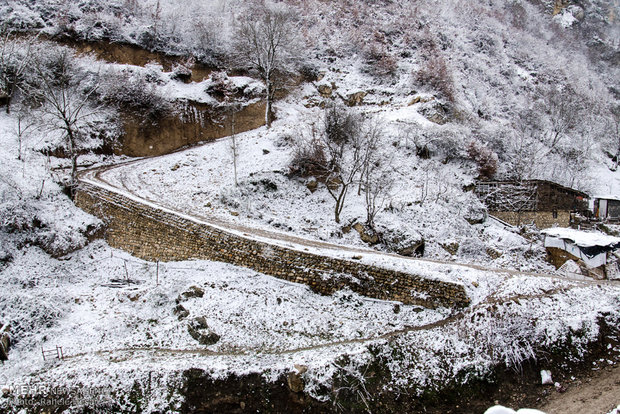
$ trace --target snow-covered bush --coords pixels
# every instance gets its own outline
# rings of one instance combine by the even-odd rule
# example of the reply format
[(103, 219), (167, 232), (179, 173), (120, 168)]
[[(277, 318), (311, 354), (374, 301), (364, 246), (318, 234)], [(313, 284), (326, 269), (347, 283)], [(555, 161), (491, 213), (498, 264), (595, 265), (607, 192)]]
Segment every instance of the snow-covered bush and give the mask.
[(488, 179), (493, 178), (498, 168), (498, 155), (495, 153), (486, 146), (476, 140), (472, 140), (468, 145), (467, 149), (467, 153), (471, 160), (477, 163), (479, 176)]
[(433, 55), (428, 58), (415, 73), (415, 79), (418, 84), (424, 87), (427, 87), (440, 93), (444, 98), (450, 102), (455, 102), (455, 97), (454, 82), (449, 68), (444, 58), (439, 55)]
[(302, 178), (313, 177), (319, 179), (323, 179), (327, 176), (328, 172), (326, 168), (327, 160), (324, 147), (318, 139), (312, 139), (309, 141), (299, 140), (295, 142), (295, 146), (292, 159), (289, 164), (289, 176)]
[(172, 105), (159, 91), (148, 74), (140, 72), (123, 71), (119, 72), (112, 70), (105, 75), (100, 92), (101, 98), (106, 103), (117, 107), (122, 110), (138, 115), (145, 122), (155, 122), (169, 114), (172, 110)]

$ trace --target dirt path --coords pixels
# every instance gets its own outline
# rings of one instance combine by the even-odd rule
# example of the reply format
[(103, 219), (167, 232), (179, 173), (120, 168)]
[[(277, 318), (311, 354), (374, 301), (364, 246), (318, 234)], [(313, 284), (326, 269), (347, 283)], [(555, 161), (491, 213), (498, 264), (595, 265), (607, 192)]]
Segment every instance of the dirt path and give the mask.
[(585, 378), (576, 380), (568, 385), (566, 393), (561, 393), (553, 391), (545, 404), (538, 408), (548, 414), (606, 414), (620, 405), (620, 365), (615, 365), (604, 368), (598, 371), (594, 371)]
[[(407, 326), (372, 337), (348, 339), (289, 349), (266, 349), (258, 352), (262, 355), (280, 355), (300, 353), (306, 351), (322, 349), (345, 345), (364, 344), (380, 340), (390, 340), (396, 337), (407, 333), (434, 329), (442, 327), (455, 322), (474, 312), (478, 309), (493, 304), (499, 304), (524, 300), (538, 299), (574, 288), (579, 285), (550, 290), (539, 294), (529, 295), (517, 295), (505, 298), (499, 299), (492, 294), (484, 301), (468, 308), (454, 313), (444, 319), (418, 326)], [(213, 351), (204, 347), (188, 349), (179, 349), (160, 347), (130, 347), (108, 350), (103, 350), (73, 354), (65, 357), (66, 360), (77, 359), (91, 355), (115, 355), (122, 360), (124, 357), (118, 357), (118, 353), (130, 353), (143, 352), (172, 355), (183, 354), (214, 356), (248, 356), (257, 354), (257, 350), (244, 350), (232, 352), (228, 351)]]

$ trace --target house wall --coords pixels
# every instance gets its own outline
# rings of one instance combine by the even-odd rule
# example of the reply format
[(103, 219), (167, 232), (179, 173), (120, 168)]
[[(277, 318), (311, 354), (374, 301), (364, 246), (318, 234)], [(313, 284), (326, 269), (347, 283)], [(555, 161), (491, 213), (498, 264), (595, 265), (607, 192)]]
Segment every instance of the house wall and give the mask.
[(570, 227), (570, 211), (557, 211), (557, 217), (554, 217), (552, 211), (529, 211), (523, 212), (501, 211), (489, 211), (489, 214), (498, 218), (512, 225), (517, 226), (525, 224), (534, 224), (540, 229), (555, 227)]
[(608, 200), (607, 203), (607, 217), (610, 218), (620, 218), (620, 201), (616, 200)]
[(563, 210), (571, 211), (578, 210), (587, 210), (587, 202), (578, 200), (578, 192), (561, 186), (551, 182), (539, 181), (537, 188), (537, 208), (544, 211)]
[(332, 258), (267, 243), (247, 238), (155, 208), (106, 189), (81, 182), (74, 201), (82, 209), (103, 219), (107, 223), (106, 239), (110, 245), (127, 251), (136, 256), (146, 260), (172, 261), (192, 259), (201, 259), (219, 261), (249, 268), (288, 281), (305, 284), (317, 293), (328, 294), (346, 288), (368, 297), (430, 307), (442, 306), (457, 307), (467, 306), (470, 302), (462, 284), (429, 279), (413, 274), (394, 271), (349, 260)]

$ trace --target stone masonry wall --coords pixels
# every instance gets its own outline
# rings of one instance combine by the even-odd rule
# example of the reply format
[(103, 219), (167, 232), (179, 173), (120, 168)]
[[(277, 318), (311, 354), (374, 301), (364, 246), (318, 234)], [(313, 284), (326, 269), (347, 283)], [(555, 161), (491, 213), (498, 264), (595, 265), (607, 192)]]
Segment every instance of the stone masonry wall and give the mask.
[(540, 229), (550, 228), (555, 226), (566, 227), (570, 227), (570, 213), (567, 211), (557, 211), (557, 217), (553, 218), (553, 212), (524, 212), (494, 211), (489, 211), (489, 214), (498, 218), (512, 225), (517, 226), (524, 224), (529, 224), (533, 223)]
[(352, 260), (332, 258), (295, 250), (246, 238), (151, 207), (117, 193), (82, 182), (75, 198), (76, 204), (86, 211), (103, 219), (107, 224), (106, 239), (111, 246), (125, 250), (138, 257), (153, 261), (176, 261), (190, 259), (201, 259), (219, 261), (249, 268), (259, 272), (289, 281), (308, 285), (313, 291), (323, 294), (330, 294), (346, 287), (362, 295), (379, 299), (400, 301), (405, 304), (416, 304), (429, 307), (443, 306), (456, 307), (466, 307), (470, 302), (463, 285), (429, 279), (415, 275), (363, 264)]

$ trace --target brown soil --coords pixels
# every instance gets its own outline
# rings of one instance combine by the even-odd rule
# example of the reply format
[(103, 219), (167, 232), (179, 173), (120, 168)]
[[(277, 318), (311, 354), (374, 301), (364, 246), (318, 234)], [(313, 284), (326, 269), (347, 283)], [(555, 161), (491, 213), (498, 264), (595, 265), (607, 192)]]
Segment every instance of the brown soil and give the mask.
[[(159, 120), (155, 123), (145, 122), (141, 117), (133, 115), (126, 115), (122, 117), (123, 129), (122, 146), (116, 151), (120, 154), (132, 156), (154, 156), (167, 154), (182, 147), (227, 136), (231, 134), (231, 120), (230, 115), (209, 105), (190, 101), (179, 109), (180, 114), (173, 114)], [(260, 101), (246, 106), (235, 114), (235, 132), (239, 133), (251, 130), (262, 126), (265, 122), (264, 118), (265, 106), (264, 102)]]
[[(85, 54), (93, 54), (97, 59), (112, 63), (127, 64), (139, 66), (144, 66), (150, 63), (154, 63), (162, 65), (164, 71), (172, 71), (176, 65), (186, 63), (188, 57), (180, 56), (170, 56), (159, 53), (149, 51), (134, 45), (118, 43), (112, 43), (103, 41), (93, 42), (70, 40), (64, 40), (63, 43), (75, 49), (78, 53)], [(192, 73), (190, 80), (194, 82), (199, 82), (207, 78), (213, 70), (213, 68), (196, 62), (191, 69)]]
[(577, 414), (596, 413), (605, 414), (620, 405), (620, 365), (606, 367), (589, 373), (585, 372), (583, 376), (565, 385), (567, 389), (566, 393), (552, 392), (545, 403), (538, 408), (548, 414)]

